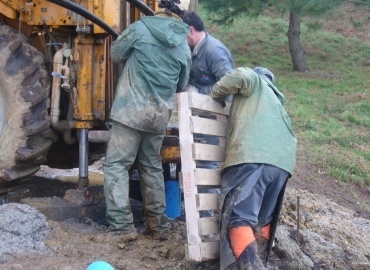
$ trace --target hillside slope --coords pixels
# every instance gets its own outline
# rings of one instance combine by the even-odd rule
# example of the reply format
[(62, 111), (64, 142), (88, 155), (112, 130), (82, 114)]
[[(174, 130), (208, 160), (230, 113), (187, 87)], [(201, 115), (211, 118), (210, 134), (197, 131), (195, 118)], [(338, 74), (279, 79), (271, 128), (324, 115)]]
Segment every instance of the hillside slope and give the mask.
[(369, 6), (346, 3), (342, 8), (324, 18), (302, 18), (302, 28), (301, 39), (311, 71), (304, 73), (297, 73), (292, 71), (286, 32), (288, 28), (288, 17), (267, 12), (258, 18), (237, 17), (232, 25), (222, 26), (212, 23), (212, 16), (201, 8), (200, 13), (205, 18), (208, 31), (222, 41), (231, 49), (237, 66), (266, 66), (276, 74), (278, 88), (287, 96), (287, 109), (292, 119), (294, 129), (298, 138), (297, 166), (288, 186), (293, 188), (306, 190), (330, 199), (345, 207), (351, 209), (364, 218), (370, 218), (370, 91), (368, 73), (370, 62), (368, 55), (370, 48), (370, 35)]

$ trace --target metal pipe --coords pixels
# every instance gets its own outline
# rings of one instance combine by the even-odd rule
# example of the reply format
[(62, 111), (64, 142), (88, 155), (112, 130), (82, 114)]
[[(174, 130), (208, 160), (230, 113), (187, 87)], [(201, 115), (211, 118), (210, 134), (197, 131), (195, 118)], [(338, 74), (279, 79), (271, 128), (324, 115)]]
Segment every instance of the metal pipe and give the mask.
[(54, 129), (63, 133), (68, 130), (74, 127), (74, 121), (59, 121), (60, 111), (60, 105), (61, 85), (61, 81), (63, 66), (63, 53), (66, 47), (64, 47), (55, 53), (53, 61), (53, 80), (51, 98), (51, 108), (50, 113), (51, 119), (51, 123)]
[(296, 235), (297, 239), (297, 244), (299, 247), (300, 243), (300, 198), (301, 197), (297, 196), (297, 237)]
[[(71, 145), (72, 144), (76, 143), (76, 137), (72, 136), (72, 129), (69, 129), (65, 131), (63, 135), (64, 140), (66, 143)], [(70, 96), (68, 107), (67, 117), (67, 121), (72, 121), (73, 119), (73, 102), (71, 97)], [(74, 120), (73, 122), (75, 122)]]
[(79, 129), (80, 134), (79, 139), (79, 171), (78, 188), (81, 189), (87, 188), (89, 184), (88, 173), (88, 150), (89, 152), (88, 145), (88, 129)]
[[(55, 75), (53, 78), (51, 101), (51, 109), (50, 113), (51, 117), (51, 123), (54, 128), (59, 131), (63, 129), (59, 124), (59, 118), (60, 112), (59, 108), (60, 100), (60, 92), (61, 80), (60, 76)], [(63, 58), (63, 49), (61, 49), (55, 53), (53, 60), (53, 73), (51, 74), (61, 74), (62, 70)]]
[[(73, 103), (71, 95), (69, 95), (69, 100), (67, 113), (66, 120), (69, 124), (70, 128), (64, 131), (63, 136), (64, 141), (68, 144), (74, 144), (76, 141), (76, 137), (72, 136), (72, 127), (74, 127), (75, 123), (73, 119)], [(68, 57), (65, 63), (61, 68), (64, 73), (63, 83), (61, 86), (65, 91), (70, 92), (70, 86), (69, 81), (70, 75), (70, 71)], [(63, 53), (64, 57), (65, 55), (65, 50)]]

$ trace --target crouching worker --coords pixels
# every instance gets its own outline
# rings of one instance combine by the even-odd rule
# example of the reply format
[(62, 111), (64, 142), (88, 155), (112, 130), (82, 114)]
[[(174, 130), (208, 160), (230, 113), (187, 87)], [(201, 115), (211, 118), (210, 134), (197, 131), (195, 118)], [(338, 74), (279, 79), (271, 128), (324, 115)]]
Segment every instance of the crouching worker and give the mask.
[(267, 261), (267, 254), (271, 247), (273, 235), (278, 221), (281, 204), (285, 189), (286, 182), (291, 175), (295, 166), (295, 160), (297, 141), (291, 126), (291, 121), (283, 106), (285, 102), (285, 97), (274, 85), (274, 74), (265, 68), (259, 67), (254, 69), (242, 67), (223, 77), (213, 88), (210, 94), (217, 101), (221, 102), (229, 95), (234, 95), (230, 111), (226, 141), (226, 158), (222, 172), (220, 204), (222, 213), (220, 224), (220, 259), (221, 269), (234, 269), (237, 265), (238, 269), (265, 269)]

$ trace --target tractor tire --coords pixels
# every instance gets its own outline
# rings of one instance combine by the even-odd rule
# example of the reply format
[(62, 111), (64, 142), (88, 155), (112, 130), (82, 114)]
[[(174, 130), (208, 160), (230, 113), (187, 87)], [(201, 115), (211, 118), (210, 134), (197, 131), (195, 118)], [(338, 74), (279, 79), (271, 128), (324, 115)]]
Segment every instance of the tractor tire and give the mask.
[(11, 181), (20, 180), (33, 174), (39, 170), (41, 164), (46, 163), (46, 155), (53, 142), (58, 139), (55, 134), (50, 128), (50, 118), (48, 115), (48, 111), (50, 104), (49, 93), (50, 95), (50, 78), (45, 68), (44, 59), (41, 53), (29, 44), (26, 37), (7, 25), (0, 25), (0, 137), (0, 185), (4, 184)]

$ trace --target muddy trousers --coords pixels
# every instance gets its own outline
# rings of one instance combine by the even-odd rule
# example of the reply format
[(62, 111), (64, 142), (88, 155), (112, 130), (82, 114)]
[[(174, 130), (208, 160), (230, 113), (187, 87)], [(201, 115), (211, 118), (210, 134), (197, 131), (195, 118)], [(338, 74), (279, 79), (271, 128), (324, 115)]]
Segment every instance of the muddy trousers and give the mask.
[(160, 150), (164, 136), (164, 134), (156, 134), (144, 132), (137, 130), (113, 121), (111, 132), (111, 137), (109, 141), (104, 166), (104, 173), (105, 177), (104, 190), (107, 209), (106, 215), (110, 230), (127, 230), (133, 223), (133, 216), (131, 210), (129, 199), (129, 171), (137, 158), (139, 169), (140, 183), (143, 200), (144, 213), (147, 226), (153, 230), (162, 230), (167, 228), (167, 218), (164, 213), (166, 206), (162, 162), (160, 154)]
[(256, 237), (259, 238), (252, 230), (260, 227), (264, 227), (272, 222), (275, 207), (281, 190), (287, 180), (289, 173), (281, 169), (271, 165), (265, 164), (242, 164), (229, 167), (222, 171), (221, 190), (221, 198), (224, 198), (221, 203), (222, 207), (222, 212), (220, 240), (220, 257), (221, 269), (232, 269), (236, 262), (245, 266), (250, 264), (253, 269), (264, 269), (258, 253), (258, 248), (256, 244)]
[(245, 188), (250, 190), (239, 196), (238, 200), (234, 203), (228, 223), (228, 227), (230, 228), (242, 226), (249, 226), (254, 227), (258, 225), (262, 227), (270, 223), (273, 218), (273, 212), (280, 192), (288, 178), (289, 173), (281, 169), (271, 165), (265, 164), (243, 164), (243, 165), (231, 167), (231, 170), (225, 169), (224, 176), (227, 178), (226, 174), (234, 174), (236, 169), (240, 177), (244, 176), (243, 170), (251, 170), (255, 172), (241, 181), (245, 182)]

